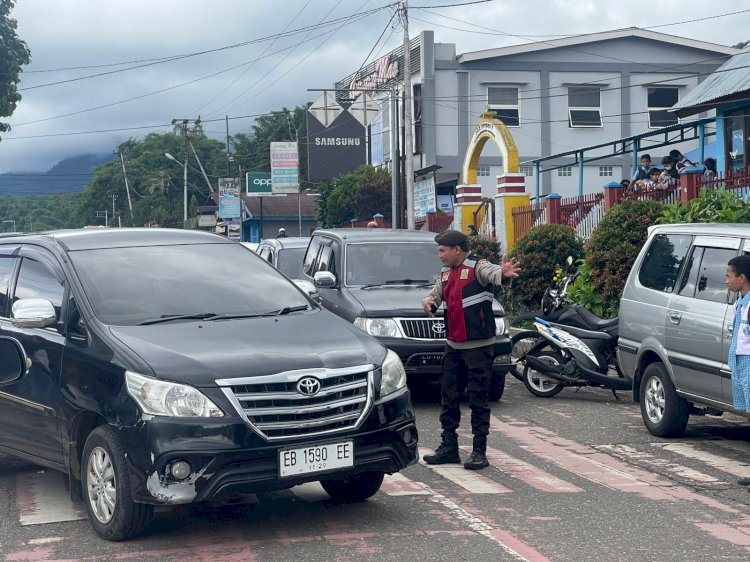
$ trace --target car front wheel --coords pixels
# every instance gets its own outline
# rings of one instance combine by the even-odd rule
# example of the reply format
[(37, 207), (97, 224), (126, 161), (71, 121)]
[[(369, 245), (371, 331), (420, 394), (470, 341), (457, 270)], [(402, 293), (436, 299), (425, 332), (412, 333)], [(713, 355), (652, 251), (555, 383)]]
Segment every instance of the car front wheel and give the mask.
[(333, 500), (347, 503), (364, 501), (374, 495), (380, 488), (384, 478), (384, 474), (380, 472), (367, 472), (338, 480), (322, 480), (320, 483), (325, 491), (330, 495)]
[(678, 436), (684, 432), (689, 417), (687, 401), (678, 396), (674, 386), (663, 364), (659, 363), (652, 363), (646, 367), (640, 386), (640, 402), (642, 417), (645, 425), (651, 434), (658, 437)]
[(130, 539), (150, 525), (153, 514), (153, 506), (134, 502), (131, 495), (130, 481), (124, 448), (115, 430), (108, 426), (102, 426), (95, 429), (86, 440), (81, 464), (82, 470), (81, 477), (83, 500), (90, 522), (96, 532), (105, 540), (118, 541)]

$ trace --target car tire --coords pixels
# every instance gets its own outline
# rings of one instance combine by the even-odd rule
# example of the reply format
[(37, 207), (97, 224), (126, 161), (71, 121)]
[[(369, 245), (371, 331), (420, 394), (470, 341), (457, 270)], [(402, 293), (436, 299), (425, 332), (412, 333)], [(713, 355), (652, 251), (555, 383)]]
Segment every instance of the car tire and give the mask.
[(107, 540), (120, 541), (132, 538), (149, 526), (153, 516), (153, 506), (134, 502), (131, 493), (130, 477), (124, 448), (115, 430), (108, 426), (100, 426), (89, 435), (85, 444), (81, 464), (81, 481), (83, 501), (90, 523), (98, 535)]
[(646, 427), (651, 434), (658, 437), (671, 437), (680, 435), (684, 432), (689, 417), (688, 404), (686, 400), (678, 396), (664, 365), (660, 363), (651, 363), (645, 369), (640, 386), (640, 402), (642, 418)]
[(381, 487), (384, 477), (384, 473), (380, 472), (366, 472), (338, 480), (321, 480), (320, 483), (324, 489), (334, 501), (345, 503), (361, 502), (373, 496)]
[(491, 376), (489, 394), (489, 400), (495, 402), (500, 401), (504, 393), (506, 374), (505, 372), (493, 372)]
[[(554, 397), (564, 388), (563, 384), (551, 378), (540, 374), (525, 363), (523, 370), (523, 382), (529, 392), (537, 397), (548, 398)], [(560, 354), (548, 347), (533, 352), (533, 356), (537, 359), (555, 365), (562, 365), (563, 359)]]

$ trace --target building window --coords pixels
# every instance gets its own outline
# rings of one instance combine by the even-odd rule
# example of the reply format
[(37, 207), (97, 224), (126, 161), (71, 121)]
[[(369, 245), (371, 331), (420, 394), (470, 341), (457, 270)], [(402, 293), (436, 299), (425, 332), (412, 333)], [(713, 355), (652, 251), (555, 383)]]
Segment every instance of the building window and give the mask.
[(488, 111), (493, 113), (508, 127), (518, 127), (520, 123), (519, 90), (517, 87), (497, 87), (493, 86), (487, 88), (487, 105)]
[(668, 110), (678, 102), (678, 88), (674, 87), (648, 87), (648, 102), (649, 128), (657, 128), (674, 125), (678, 123), (678, 119), (676, 115)]
[(490, 166), (488, 165), (478, 165), (477, 168), (477, 176), (480, 177), (489, 177), (490, 175)]
[(602, 127), (601, 112), (601, 99), (599, 86), (587, 86), (568, 86), (568, 93), (569, 119), (569, 127)]
[(562, 168), (558, 168), (557, 173), (558, 171), (558, 177), (571, 177), (572, 175), (572, 168), (570, 167), (560, 167)]
[(534, 167), (532, 166), (520, 166), (519, 169), (519, 173), (525, 176), (529, 177), (533, 176), (534, 172)]
[(613, 175), (613, 166), (599, 166), (599, 176), (602, 177), (612, 177)]

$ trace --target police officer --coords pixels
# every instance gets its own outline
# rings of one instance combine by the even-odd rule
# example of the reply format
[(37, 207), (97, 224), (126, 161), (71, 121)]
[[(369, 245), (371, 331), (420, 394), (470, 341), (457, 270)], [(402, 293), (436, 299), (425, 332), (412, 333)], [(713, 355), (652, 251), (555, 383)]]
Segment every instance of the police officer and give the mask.
[(506, 261), (504, 256), (501, 265), (492, 264), (486, 260), (479, 260), (469, 252), (467, 235), (455, 230), (448, 230), (436, 236), (440, 260), (444, 265), (432, 291), (422, 302), (425, 312), (432, 317), (437, 307), (445, 303), (445, 321), (447, 332), (447, 343), (444, 352), (441, 386), (441, 411), (442, 441), (435, 454), (423, 456), (427, 464), (460, 463), (457, 433), (460, 420), (460, 400), (464, 390), (468, 387), (474, 450), (464, 465), (465, 469), (478, 470), (487, 467), (486, 446), (490, 420), (489, 396), (496, 330), (492, 307), (494, 285), (507, 284), (520, 273), (520, 268), (515, 260)]

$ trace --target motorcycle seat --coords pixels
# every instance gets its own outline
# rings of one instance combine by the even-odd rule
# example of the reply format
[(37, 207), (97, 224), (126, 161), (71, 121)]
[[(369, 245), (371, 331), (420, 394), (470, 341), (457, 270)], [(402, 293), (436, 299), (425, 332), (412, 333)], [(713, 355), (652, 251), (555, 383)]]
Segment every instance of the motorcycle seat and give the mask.
[(602, 330), (617, 325), (619, 321), (618, 317), (610, 319), (602, 319), (583, 307), (579, 305), (577, 312), (593, 330)]
[(580, 339), (597, 340), (609, 340), (613, 337), (608, 333), (604, 331), (597, 331), (587, 330), (563, 324), (551, 323), (552, 326), (568, 333)]

